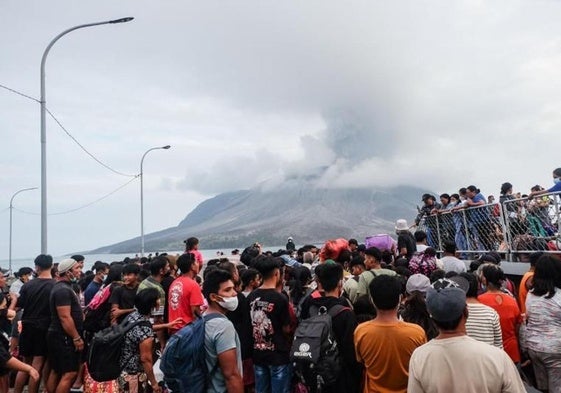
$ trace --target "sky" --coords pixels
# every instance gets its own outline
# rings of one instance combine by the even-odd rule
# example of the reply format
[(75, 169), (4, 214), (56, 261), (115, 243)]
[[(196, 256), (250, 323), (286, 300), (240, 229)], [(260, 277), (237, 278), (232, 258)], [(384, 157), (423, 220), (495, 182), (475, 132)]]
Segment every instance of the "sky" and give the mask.
[[(102, 163), (124, 174), (138, 174), (142, 155), (150, 148), (171, 144), (171, 149), (150, 151), (144, 162), (144, 225), (145, 234), (177, 225), (199, 202), (223, 192), (254, 187), (266, 181), (316, 175), (314, 186), (375, 188), (406, 184), (449, 193), (473, 183), (486, 195), (498, 195), (501, 182), (510, 181), (516, 191), (527, 192), (534, 184), (552, 185), (551, 170), (559, 166), (561, 107), (561, 1), (331, 1), (141, 1), (19, 1), (0, 1), (0, 84), (39, 99), (40, 56), (52, 38), (71, 26), (132, 16), (136, 19), (129, 23), (83, 28), (61, 38), (50, 51), (46, 65), (46, 105), (68, 132)], [(140, 182), (136, 179), (114, 173), (90, 158), (50, 117), (47, 126), (48, 253), (56, 256), (111, 244), (140, 235)], [(8, 258), (10, 197), (20, 189), (40, 186), (40, 104), (0, 88), (0, 260)], [(13, 201), (13, 258), (32, 258), (40, 252), (40, 190), (22, 192)], [(109, 194), (131, 180), (127, 186), (86, 208), (70, 212)]]

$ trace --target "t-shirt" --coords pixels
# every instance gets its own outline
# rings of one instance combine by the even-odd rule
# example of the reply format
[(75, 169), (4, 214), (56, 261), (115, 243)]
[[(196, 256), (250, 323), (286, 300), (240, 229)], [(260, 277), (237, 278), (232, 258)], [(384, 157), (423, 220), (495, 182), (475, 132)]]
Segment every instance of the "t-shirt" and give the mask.
[(21, 288), (22, 288), (24, 284), (21, 280), (17, 279), (19, 280), (15, 280), (10, 286), (9, 292), (17, 296), (19, 296)]
[(414, 350), (426, 342), (425, 331), (418, 325), (401, 321), (393, 323), (383, 323), (373, 320), (358, 325), (354, 333), (354, 342), (357, 360), (364, 364), (366, 377), (363, 393), (376, 392), (399, 392), (406, 393), (408, 376), (409, 360)]
[(92, 280), (84, 292), (84, 301), (85, 305), (88, 305), (95, 295), (98, 292), (102, 285), (102, 283), (99, 283), (94, 280)]
[(163, 316), (165, 308), (166, 300), (166, 295), (162, 285), (151, 276), (150, 276), (145, 279), (139, 284), (137, 292), (139, 292), (145, 289), (152, 288), (157, 289), (159, 294), (160, 306), (158, 310), (154, 310), (152, 314), (154, 316)]
[(461, 260), (453, 256), (445, 256), (440, 259), (440, 260), (443, 265), (443, 270), (446, 272), (453, 271), (459, 274), (460, 273), (465, 272), (467, 271), (465, 263)]
[(394, 276), (396, 275), (395, 271), (388, 269), (381, 268), (379, 269), (374, 269), (368, 270), (362, 273), (359, 277), (357, 292), (357, 298), (364, 295), (368, 295), (370, 293), (369, 286), (372, 281), (376, 276), (381, 275), (385, 275)]
[(403, 247), (407, 249), (406, 259), (410, 259), (416, 251), (416, 241), (413, 235), (409, 231), (405, 232), (399, 233), (397, 241), (397, 248), (399, 253)]
[(469, 315), (466, 322), (466, 327), (467, 335), (477, 340), (497, 347), (503, 349), (503, 344), (502, 335), (499, 317), (496, 311), (490, 307), (480, 303), (468, 303), (468, 311)]
[(178, 318), (182, 318), (185, 324), (181, 324), (177, 329), (170, 329), (170, 333), (172, 334), (179, 330), (182, 327), (192, 322), (195, 318), (191, 309), (192, 306), (201, 306), (204, 302), (201, 290), (198, 284), (192, 278), (185, 276), (179, 276), (171, 285), (169, 292), (168, 304), (169, 320), (173, 321)]
[[(144, 371), (140, 358), (140, 343), (145, 340), (153, 337), (154, 333), (151, 326), (140, 325), (134, 327), (125, 334), (120, 361), (120, 369), (130, 374), (136, 374)], [(139, 321), (149, 321), (135, 310), (126, 316), (129, 322), (133, 323)]]
[(22, 286), (18, 300), (18, 306), (23, 308), (22, 321), (23, 325), (39, 329), (47, 330), (50, 324), (51, 316), (50, 304), (49, 302), (50, 294), (55, 284), (55, 280), (42, 278), (38, 278), (29, 281)]
[(520, 355), (517, 334), (517, 327), (522, 321), (521, 314), (516, 300), (511, 296), (505, 293), (490, 293), (488, 292), (478, 296), (480, 302), (489, 306), (497, 312), (499, 316), (502, 334), (504, 350), (506, 351), (514, 362), (520, 362)]
[(535, 296), (530, 292), (526, 300), (527, 319), (526, 332), (526, 343), (528, 348), (537, 352), (553, 353), (557, 354), (561, 353), (561, 291), (556, 287), (554, 296), (548, 299), (544, 296)]
[[(109, 304), (114, 305), (114, 304), (118, 305), (118, 308), (122, 310), (130, 309), (134, 309), (134, 300), (136, 296), (138, 285), (132, 288), (122, 285), (114, 288), (110, 296), (109, 300)], [(122, 322), (127, 315), (121, 315), (117, 320), (118, 323)]]
[(533, 277), (534, 273), (533, 271), (529, 271), (524, 274), (520, 282), (519, 289), (519, 302), (521, 313), (524, 314), (526, 313), (526, 301), (528, 293), (528, 287), (531, 285), (528, 285), (530, 279), (530, 283)]
[[(472, 223), (480, 224), (488, 221), (489, 217), (489, 210), (482, 205), (478, 206), (473, 206), (468, 209), (468, 217)], [(472, 202), (477, 203), (483, 201), (486, 205), (486, 200), (484, 196), (480, 193), (478, 193), (472, 198)]]
[(72, 288), (70, 282), (66, 281), (59, 281), (54, 284), (51, 292), (49, 301), (51, 316), (50, 325), (48, 329), (50, 331), (66, 334), (61, 324), (57, 311), (57, 307), (64, 306), (70, 306), (70, 313), (77, 331), (81, 333), (83, 329), (83, 316), (82, 311), (78, 297)]
[(561, 191), (561, 182), (557, 182), (559, 183), (556, 183), (551, 187), (547, 190), (550, 193), (554, 192), (558, 192)]
[(274, 289), (257, 289), (248, 295), (254, 343), (253, 350), (253, 356), (254, 364), (265, 366), (278, 366), (290, 363), (289, 358), (290, 344), (283, 331), (283, 327), (290, 325), (289, 302), (287, 297)]
[(209, 371), (209, 385), (207, 389), (207, 393), (227, 392), (226, 383), (222, 371), (218, 364), (218, 355), (232, 349), (236, 348), (236, 352), (237, 364), (240, 375), (243, 376), (243, 371), (241, 355), (241, 346), (239, 338), (233, 325), (226, 317), (222, 316), (205, 321), (205, 333), (204, 344), (206, 356), (205, 359), (207, 367)]
[(468, 336), (460, 336), (443, 339), (434, 339), (414, 351), (409, 363), (409, 379), (407, 387), (407, 393), (448, 393), (452, 392), (473, 393), (522, 393), (526, 391), (523, 385), (515, 365), (503, 350), (478, 341)]

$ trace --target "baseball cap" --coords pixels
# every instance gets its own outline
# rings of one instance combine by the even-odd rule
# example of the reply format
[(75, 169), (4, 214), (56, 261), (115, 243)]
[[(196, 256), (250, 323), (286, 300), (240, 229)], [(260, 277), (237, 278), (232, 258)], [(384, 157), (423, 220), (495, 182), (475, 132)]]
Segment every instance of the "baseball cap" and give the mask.
[(69, 258), (68, 258), (61, 261), (58, 266), (58, 270), (59, 274), (62, 274), (68, 272), (74, 265), (78, 263), (75, 259)]
[(427, 309), (431, 317), (435, 320), (441, 322), (450, 322), (459, 319), (462, 315), (466, 306), (466, 295), (462, 288), (451, 286), (438, 289), (433, 288), (429, 288), (427, 292), (426, 301)]
[(425, 293), (431, 287), (429, 278), (422, 274), (413, 274), (408, 278), (406, 285), (406, 290), (410, 295), (414, 291)]

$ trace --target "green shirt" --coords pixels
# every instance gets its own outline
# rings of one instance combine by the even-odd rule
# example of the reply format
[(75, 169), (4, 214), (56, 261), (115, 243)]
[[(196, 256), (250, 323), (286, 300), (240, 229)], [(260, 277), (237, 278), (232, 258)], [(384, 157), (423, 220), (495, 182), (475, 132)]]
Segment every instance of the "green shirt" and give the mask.
[(369, 286), (372, 281), (376, 276), (383, 275), (395, 276), (396, 272), (392, 270), (388, 269), (381, 268), (379, 269), (374, 269), (368, 270), (362, 273), (359, 277), (357, 292), (357, 298), (361, 296), (370, 294)]
[(166, 299), (165, 292), (161, 284), (157, 281), (151, 276), (149, 276), (138, 285), (137, 293), (145, 289), (151, 288), (155, 288), (158, 290), (160, 302), (160, 307), (152, 313), (155, 316), (159, 315), (163, 315), (163, 311), (165, 310)]

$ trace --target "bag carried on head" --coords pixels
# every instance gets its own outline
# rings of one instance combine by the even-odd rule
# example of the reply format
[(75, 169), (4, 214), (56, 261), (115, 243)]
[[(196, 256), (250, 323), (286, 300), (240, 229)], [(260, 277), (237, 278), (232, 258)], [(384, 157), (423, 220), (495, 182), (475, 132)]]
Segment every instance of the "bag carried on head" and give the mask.
[(294, 366), (294, 371), (301, 383), (308, 388), (310, 392), (320, 392), (323, 386), (333, 384), (337, 379), (341, 371), (341, 367), (337, 343), (332, 328), (332, 318), (342, 312), (351, 308), (340, 305), (335, 305), (328, 310), (323, 306), (318, 309), (314, 306), (310, 307), (310, 317), (300, 322), (295, 332), (294, 339), (290, 353), (290, 359)]
[(197, 319), (184, 327), (170, 337), (166, 345), (160, 361), (160, 369), (164, 375), (164, 381), (170, 392), (177, 393), (205, 393), (212, 374), (207, 368), (206, 361), (206, 352), (204, 347), (205, 327), (205, 323), (214, 318), (225, 318), (220, 314), (210, 314)]
[(88, 350), (87, 365), (90, 375), (96, 382), (104, 382), (117, 379), (121, 373), (120, 361), (125, 337), (126, 333), (135, 327), (141, 325), (151, 327), (150, 322), (143, 320), (130, 323), (128, 318), (119, 324), (111, 326), (96, 333), (91, 342)]
[(429, 277), (433, 271), (437, 269), (436, 262), (436, 256), (430, 254), (425, 251), (414, 253), (409, 262), (409, 269), (412, 274), (422, 274)]

